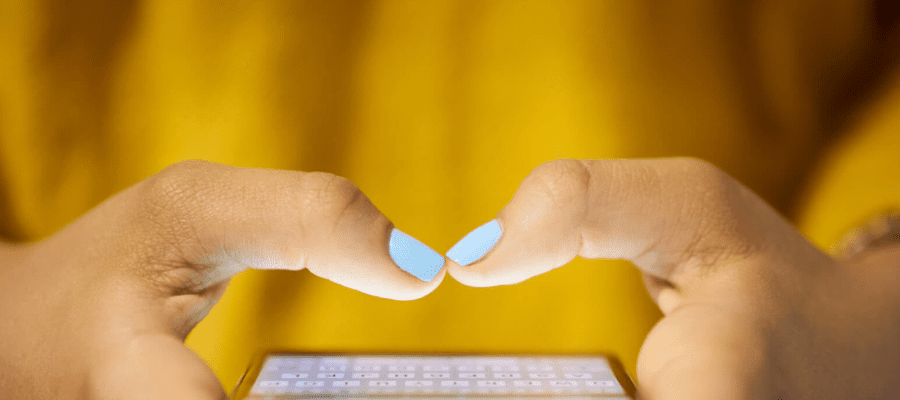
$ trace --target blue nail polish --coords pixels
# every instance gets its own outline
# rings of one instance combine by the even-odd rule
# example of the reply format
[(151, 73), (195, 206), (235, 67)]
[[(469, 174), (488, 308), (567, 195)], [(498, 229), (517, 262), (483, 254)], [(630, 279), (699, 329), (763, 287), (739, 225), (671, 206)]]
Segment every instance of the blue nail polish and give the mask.
[(444, 263), (444, 257), (411, 236), (395, 228), (391, 233), (389, 245), (389, 252), (395, 264), (405, 271), (413, 275), (423, 281), (431, 281), (440, 271)]
[(496, 219), (477, 228), (468, 234), (452, 247), (447, 253), (447, 257), (462, 266), (468, 265), (480, 259), (496, 245), (502, 235), (502, 231), (500, 226)]

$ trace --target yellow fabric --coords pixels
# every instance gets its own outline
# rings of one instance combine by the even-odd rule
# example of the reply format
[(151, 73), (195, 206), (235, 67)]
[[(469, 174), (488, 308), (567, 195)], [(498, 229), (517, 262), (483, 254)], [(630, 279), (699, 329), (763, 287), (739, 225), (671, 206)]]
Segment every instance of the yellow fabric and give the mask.
[(830, 152), (822, 158), (821, 167), (817, 168), (799, 209), (798, 226), (811, 241), (825, 249), (836, 243), (850, 229), (860, 225), (877, 214), (900, 211), (900, 68), (892, 73), (884, 88), (864, 111), (855, 116), (849, 129), (850, 133)]
[[(130, 2), (100, 1), (7, 1), (0, 21), (0, 167), (4, 197), (2, 225), (8, 234), (29, 241), (49, 235), (106, 197), (179, 160), (203, 159), (232, 165), (331, 172), (353, 180), (396, 225), (442, 253), (472, 228), (492, 218), (513, 194), (519, 182), (539, 163), (558, 158), (693, 156), (710, 160), (753, 188), (784, 211), (822, 144), (825, 88), (841, 79), (850, 67), (840, 61), (860, 56), (867, 37), (866, 8), (850, 1), (818, 1), (812, 10), (802, 1), (776, 2), (772, 15), (707, 1), (659, 3), (655, 1), (323, 1), (209, 2), (197, 0)], [(186, 341), (210, 364), (228, 389), (235, 383), (251, 356), (265, 349), (390, 351), (606, 351), (618, 354), (632, 373), (641, 341), (660, 315), (645, 293), (636, 270), (624, 261), (579, 261), (517, 286), (481, 289), (463, 287), (450, 279), (422, 301), (397, 302), (369, 297), (301, 272), (248, 272), (236, 277), (218, 306)], [(802, 22), (786, 16), (811, 16)]]

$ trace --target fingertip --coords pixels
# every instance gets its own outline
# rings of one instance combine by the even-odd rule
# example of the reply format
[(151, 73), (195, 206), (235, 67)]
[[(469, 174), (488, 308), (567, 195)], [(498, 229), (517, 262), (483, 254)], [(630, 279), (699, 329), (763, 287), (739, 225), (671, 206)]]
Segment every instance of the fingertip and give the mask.
[(447, 252), (447, 258), (454, 262), (457, 266), (467, 266), (481, 259), (494, 248), (502, 236), (503, 232), (502, 228), (498, 220), (494, 219), (482, 225), (468, 233)]
[(448, 270), (447, 268), (446, 268), (448, 264), (444, 264), (444, 268), (442, 268), (436, 276), (430, 281), (428, 283), (433, 284), (435, 289), (445, 278)]
[[(448, 251), (448, 273), (457, 281), (464, 285), (472, 287), (488, 287), (517, 284), (566, 263), (556, 261), (559, 257), (555, 254), (559, 249), (569, 247), (556, 245), (548, 246), (544, 245), (548, 229), (537, 229), (539, 237), (536, 241), (533, 236), (535, 232), (522, 228), (520, 221), (509, 221), (501, 216), (480, 226), (468, 234)], [(508, 213), (508, 209), (504, 209), (501, 214)], [(566, 261), (570, 261), (574, 257), (569, 257)]]
[(417, 300), (425, 297), (430, 294), (440, 286), (447, 273), (447, 269), (443, 268), (429, 281), (417, 281), (415, 285), (402, 288), (388, 288), (377, 293), (368, 293), (376, 296), (399, 301), (408, 301)]
[(418, 298), (424, 297), (432, 292), (439, 287), (442, 282), (445, 278), (447, 274), (448, 270), (445, 263), (445, 267), (440, 270), (430, 281), (423, 282), (423, 293)]
[(437, 289), (446, 274), (446, 261), (444, 257), (416, 239), (386, 223), (386, 225), (372, 228), (374, 237), (369, 240), (356, 240), (354, 247), (342, 247), (337, 251), (328, 252), (329, 258), (316, 260), (308, 263), (307, 270), (317, 276), (369, 295), (392, 300), (407, 301), (422, 298)]
[(482, 270), (480, 263), (473, 266), (462, 266), (451, 260), (448, 262), (447, 273), (456, 281), (466, 286), (473, 287), (489, 287), (498, 285)]
[(445, 261), (444, 257), (423, 243), (398, 229), (394, 228), (391, 233), (389, 241), (389, 254), (394, 263), (401, 269), (409, 273), (424, 282), (430, 282), (442, 271)]

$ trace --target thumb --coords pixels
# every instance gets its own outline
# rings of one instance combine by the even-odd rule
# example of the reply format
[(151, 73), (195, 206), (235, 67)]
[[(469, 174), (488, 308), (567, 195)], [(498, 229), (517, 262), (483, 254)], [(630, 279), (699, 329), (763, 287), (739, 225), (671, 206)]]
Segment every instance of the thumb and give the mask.
[(670, 311), (685, 297), (703, 288), (704, 284), (724, 274), (756, 274), (760, 271), (736, 266), (795, 265), (799, 267), (828, 264), (830, 259), (811, 244), (764, 201), (722, 171), (701, 160), (680, 158), (651, 160), (557, 160), (540, 165), (525, 179), (510, 202), (491, 223), (467, 236), (448, 253), (450, 260), (448, 273), (461, 283), (472, 286), (491, 286), (517, 283), (566, 264), (576, 257), (630, 260), (645, 273), (651, 293), (664, 312)]
[(223, 393), (210, 369), (181, 342), (210, 311), (234, 275), (249, 268), (298, 270), (305, 269), (318, 276), (371, 295), (400, 300), (418, 299), (434, 290), (444, 277), (444, 258), (410, 236), (398, 231), (355, 185), (345, 179), (328, 174), (239, 168), (203, 162), (186, 162), (170, 167), (109, 199), (36, 247), (34, 253), (48, 259), (40, 263), (66, 279), (55, 279), (61, 304), (58, 309), (74, 306), (80, 314), (68, 313), (65, 318), (83, 341), (68, 340), (58, 346), (88, 363), (91, 387), (105, 398), (221, 398)]

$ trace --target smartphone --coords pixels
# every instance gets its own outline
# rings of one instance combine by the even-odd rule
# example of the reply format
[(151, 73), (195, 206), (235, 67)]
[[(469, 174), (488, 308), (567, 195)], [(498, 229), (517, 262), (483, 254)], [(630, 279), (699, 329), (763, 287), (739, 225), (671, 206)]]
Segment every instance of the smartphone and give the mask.
[(389, 354), (309, 353), (274, 352), (258, 355), (241, 378), (229, 398), (237, 400), (332, 399), (425, 399), (433, 398), (476, 399), (634, 399), (635, 386), (615, 357), (603, 354), (561, 355), (545, 354)]

